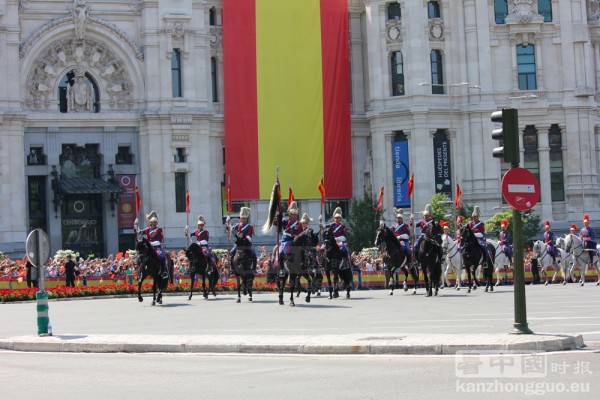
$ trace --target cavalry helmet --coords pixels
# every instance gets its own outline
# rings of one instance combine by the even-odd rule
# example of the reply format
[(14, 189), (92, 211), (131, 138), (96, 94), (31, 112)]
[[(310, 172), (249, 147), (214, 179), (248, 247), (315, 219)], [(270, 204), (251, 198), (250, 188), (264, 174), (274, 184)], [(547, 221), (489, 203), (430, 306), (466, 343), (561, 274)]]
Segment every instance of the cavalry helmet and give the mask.
[(150, 222), (158, 222), (157, 216), (157, 212), (153, 210), (148, 214), (146, 215), (146, 219)]
[(301, 218), (300, 222), (307, 223), (307, 224), (311, 222), (312, 220), (307, 213), (304, 213)]
[(509, 223), (509, 221), (505, 219), (504, 219), (501, 221), (501, 225), (499, 226), (504, 227), (508, 227)]
[(337, 207), (334, 211), (333, 216), (334, 218), (338, 217), (343, 218), (342, 214), (342, 210), (341, 207)]
[(403, 218), (403, 209), (401, 208), (394, 208), (394, 211), (396, 218)]
[(425, 208), (423, 212), (424, 217), (425, 216), (433, 214), (432, 213), (432, 206), (430, 204), (426, 204)]
[(480, 217), (481, 214), (479, 206), (475, 206), (473, 211), (472, 213), (472, 217), (476, 217), (474, 216)]
[(586, 214), (588, 213), (584, 214), (583, 218), (583, 222), (590, 222), (590, 219), (588, 214)]
[(201, 215), (198, 216), (198, 220), (197, 224), (200, 225), (200, 224), (205, 225), (206, 222), (204, 217)]
[(240, 218), (249, 218), (250, 216), (251, 209), (247, 207), (241, 207), (240, 212)]
[(298, 209), (297, 202), (296, 201), (292, 201), (289, 205), (288, 210), (287, 209), (288, 214), (294, 214), (298, 215), (299, 211)]

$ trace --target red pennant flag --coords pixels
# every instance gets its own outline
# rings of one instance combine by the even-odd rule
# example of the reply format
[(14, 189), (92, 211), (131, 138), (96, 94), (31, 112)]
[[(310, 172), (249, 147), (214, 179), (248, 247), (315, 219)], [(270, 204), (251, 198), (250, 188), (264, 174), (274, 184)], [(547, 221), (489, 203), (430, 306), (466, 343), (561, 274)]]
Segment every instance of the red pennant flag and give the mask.
[(381, 211), (383, 208), (384, 187), (385, 186), (382, 186), (380, 190), (379, 196), (378, 200), (377, 205), (375, 208), (376, 211)]
[(228, 208), (228, 212), (232, 212), (232, 202), (231, 191), (230, 182), (228, 182), (227, 191), (227, 198)]
[(140, 195), (139, 190), (137, 184), (135, 188), (136, 204), (136, 219), (139, 214), (141, 208), (141, 204), (142, 204)]
[(281, 190), (279, 180), (277, 177), (276, 182), (276, 203), (278, 206), (278, 212), (280, 213), (282, 212), (281, 201)]
[(457, 183), (456, 186), (456, 193), (455, 206), (460, 209), (461, 205), (461, 200), (462, 192), (459, 185)]
[(318, 185), (318, 189), (321, 195), (321, 204), (324, 204), (326, 195), (325, 187), (324, 182), (324, 178), (322, 177)]
[(189, 191), (186, 190), (186, 213), (189, 214), (190, 210), (190, 200)]
[(414, 188), (414, 173), (413, 173), (410, 178), (408, 182), (408, 193), (406, 199), (409, 199), (411, 196), (413, 192)]
[(288, 202), (288, 207), (289, 205), (290, 204), (295, 200), (291, 186), (289, 187)]

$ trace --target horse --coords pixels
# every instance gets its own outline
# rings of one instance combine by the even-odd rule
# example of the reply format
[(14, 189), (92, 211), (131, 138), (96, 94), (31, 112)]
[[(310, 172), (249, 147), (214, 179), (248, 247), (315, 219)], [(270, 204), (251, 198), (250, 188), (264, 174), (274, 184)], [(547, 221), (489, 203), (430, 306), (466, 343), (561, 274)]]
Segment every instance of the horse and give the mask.
[(545, 284), (546, 286), (550, 283), (548, 279), (547, 268), (551, 266), (553, 267), (555, 271), (551, 281), (551, 284), (555, 282), (558, 272), (561, 271), (563, 278), (563, 284), (566, 284), (568, 278), (567, 276), (568, 274), (566, 270), (565, 265), (560, 261), (565, 259), (567, 254), (564, 250), (557, 248), (560, 255), (557, 259), (558, 268), (553, 264), (552, 255), (547, 251), (546, 244), (541, 241), (542, 240), (538, 240), (533, 243), (532, 251), (534, 255), (538, 260), (541, 273), (545, 276)]
[[(316, 260), (311, 252), (314, 250), (319, 241), (318, 236), (310, 227), (295, 237), (293, 240), (288, 253), (283, 259), (279, 261), (278, 274), (279, 300), (279, 304), (283, 306), (283, 293), (285, 290), (285, 284), (289, 276), (290, 290), (290, 306), (295, 306), (294, 295), (295, 290), (300, 283), (300, 279), (303, 275), (308, 278), (309, 287), (313, 285), (309, 275), (309, 269), (314, 266)], [(312, 289), (307, 291), (306, 302), (310, 304)]]
[(512, 266), (512, 262), (511, 258), (507, 256), (499, 242), (494, 240), (488, 239), (486, 241), (487, 244), (492, 246), (494, 250), (491, 254), (495, 254), (494, 261), (494, 271), (496, 274), (496, 282), (495, 286), (500, 286), (500, 269), (503, 268), (504, 270), (504, 281), (507, 282), (507, 272)]
[(456, 290), (460, 290), (462, 282), (461, 281), (462, 269), (460, 248), (459, 250), (458, 242), (452, 239), (451, 235), (442, 234), (442, 251), (444, 260), (446, 264), (446, 268), (444, 270), (444, 275), (443, 280), (449, 288), (451, 286), (448, 275), (452, 270), (456, 276), (455, 285)]
[(595, 268), (598, 275), (598, 280), (596, 285), (600, 285), (600, 267), (597, 262), (599, 261), (593, 262), (594, 252), (597, 257), (597, 251), (584, 249), (582, 240), (577, 236), (573, 234), (567, 234), (565, 238), (565, 251), (568, 253), (572, 253), (573, 257), (573, 266), (570, 272), (573, 276), (574, 269), (578, 267), (580, 270), (580, 282), (581, 286), (584, 286), (586, 273), (589, 266), (593, 266)]
[(563, 284), (569, 283), (573, 283), (573, 278), (571, 274), (573, 267), (573, 256), (572, 252), (568, 253), (566, 251), (565, 237), (558, 237), (556, 240), (556, 247), (561, 250), (563, 272), (565, 276), (565, 281), (563, 281)]
[(238, 297), (236, 303), (241, 303), (241, 290), (243, 289), (244, 295), (248, 294), (250, 303), (252, 300), (252, 290), (256, 265), (257, 261), (251, 250), (251, 243), (244, 234), (235, 230), (232, 234), (236, 243), (236, 251), (232, 261), (232, 269), (236, 279)]
[(152, 288), (153, 292), (153, 296), (152, 307), (157, 303), (162, 305), (162, 296), (163, 290), (168, 286), (168, 279), (163, 279), (161, 275), (161, 265), (163, 262), (148, 239), (144, 238), (136, 243), (136, 249), (138, 256), (137, 261), (139, 269), (139, 274), (140, 278), (138, 282), (138, 298), (139, 302), (143, 302), (143, 299), (141, 295), (141, 289), (144, 279), (149, 276), (153, 279), (153, 284)]
[(402, 249), (399, 241), (391, 229), (382, 223), (377, 231), (375, 241), (375, 246), (378, 247), (382, 255), (386, 273), (386, 279), (389, 279), (390, 295), (393, 295), (395, 284), (394, 278), (395, 274), (399, 269), (404, 272), (405, 278), (403, 286), (405, 292), (408, 290), (407, 282), (410, 270), (413, 280), (413, 294), (416, 294), (419, 277), (415, 265), (411, 265), (406, 252)]
[[(489, 265), (487, 261), (483, 250), (482, 250), (478, 240), (473, 231), (468, 225), (462, 228), (461, 234), (462, 256), (463, 264), (467, 272), (469, 287), (467, 291), (469, 294), (472, 288), (471, 275), (475, 277), (474, 291), (477, 287), (477, 281), (475, 273), (479, 265), (483, 265), (483, 278), (486, 286), (485, 291), (493, 291), (493, 265)], [(494, 249), (490, 244), (486, 244), (489, 252), (492, 264), (494, 263), (494, 257), (495, 253)]]
[[(323, 228), (323, 245), (324, 251), (321, 257), (321, 264), (323, 267), (326, 274), (329, 287), (329, 299), (335, 298), (339, 297), (338, 281), (340, 277), (343, 281), (347, 292), (346, 298), (350, 298), (350, 292), (352, 288), (353, 274), (350, 261), (347, 256), (343, 254), (338, 245), (330, 227)], [(331, 280), (331, 276), (332, 272), (334, 281), (333, 286)]]
[[(186, 256), (189, 261), (189, 270), (191, 283), (190, 288), (190, 292), (188, 300), (192, 299), (195, 276), (197, 274), (202, 276), (202, 287), (204, 299), (208, 299), (209, 292), (212, 292), (215, 297), (216, 297), (215, 287), (219, 280), (219, 274), (218, 270), (205, 256), (201, 247), (198, 243), (191, 243), (185, 252)], [(206, 279), (208, 276), (208, 286), (206, 286)]]
[(442, 229), (438, 222), (434, 220), (427, 228), (423, 240), (420, 244), (417, 253), (417, 259), (424, 276), (426, 291), (426, 296), (429, 297), (433, 295), (437, 296), (440, 285), (441, 273), (441, 262), (442, 264), (441, 249), (442, 244), (441, 241)]

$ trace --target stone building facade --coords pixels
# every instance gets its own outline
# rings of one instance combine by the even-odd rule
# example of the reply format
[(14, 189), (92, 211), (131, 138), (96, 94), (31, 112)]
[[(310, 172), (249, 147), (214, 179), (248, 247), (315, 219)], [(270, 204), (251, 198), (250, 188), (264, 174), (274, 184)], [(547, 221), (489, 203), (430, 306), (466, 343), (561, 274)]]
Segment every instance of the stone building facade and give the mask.
[[(51, 237), (51, 252), (67, 247), (89, 254), (104, 255), (131, 248), (136, 185), (142, 198), (142, 212), (157, 211), (160, 225), (165, 227), (167, 248), (184, 247), (183, 229), (187, 223), (194, 227), (198, 213), (205, 216), (213, 245), (227, 245), (224, 229), (224, 131), (222, 43), (222, 0), (97, 0), (0, 0), (0, 251), (16, 255), (23, 254), (28, 231), (42, 227)], [(485, 217), (494, 214), (502, 203), (499, 183), (506, 166), (490, 156), (493, 149), (491, 112), (504, 107), (518, 107), (522, 163), (539, 177), (542, 197), (535, 210), (561, 230), (588, 212), (594, 221), (600, 219), (600, 189), (598, 179), (600, 140), (598, 108), (600, 72), (600, 2), (593, 0), (439, 0), (349, 0), (353, 181), (354, 196), (386, 186), (386, 218), (392, 219), (392, 208), (400, 200), (395, 192), (394, 151), (400, 142), (405, 146), (407, 170), (415, 173), (414, 209), (420, 211), (433, 193), (449, 191), (459, 182), (465, 202), (480, 205)], [(249, 201), (255, 226), (262, 225), (266, 216), (267, 202)], [(300, 200), (300, 208), (315, 218), (320, 214), (319, 200)], [(348, 199), (331, 199), (325, 209), (341, 204), (347, 213)], [(258, 236), (257, 243), (274, 243), (274, 235)], [(190, 215), (185, 213), (185, 191), (191, 196)]]

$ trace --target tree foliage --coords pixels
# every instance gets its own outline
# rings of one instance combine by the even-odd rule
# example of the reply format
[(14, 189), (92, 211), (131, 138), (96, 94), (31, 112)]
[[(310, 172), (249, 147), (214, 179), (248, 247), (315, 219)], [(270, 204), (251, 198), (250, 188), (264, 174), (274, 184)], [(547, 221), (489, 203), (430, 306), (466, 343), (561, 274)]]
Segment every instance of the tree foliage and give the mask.
[(348, 238), (348, 243), (352, 251), (359, 251), (364, 248), (372, 247), (375, 238), (375, 234), (384, 210), (375, 210), (376, 202), (372, 194), (365, 191), (362, 198), (353, 198), (350, 207), (350, 214), (347, 219), (347, 225), (349, 233)]
[[(449, 226), (452, 231), (455, 231), (455, 218), (453, 218), (454, 202), (448, 198), (447, 194), (437, 193), (431, 196), (429, 205), (431, 203), (433, 214), (433, 219), (438, 220), (443, 220), (449, 222)], [(466, 222), (472, 213), (473, 207), (461, 201), (461, 208), (457, 209), (457, 215), (462, 215)]]
[[(529, 210), (525, 211), (520, 211), (523, 224), (523, 243), (520, 245), (525, 248), (524, 243), (531, 241), (536, 237), (541, 229), (541, 216), (537, 215), (534, 210)], [(494, 233), (497, 238), (500, 231), (500, 225), (502, 220), (505, 219), (509, 221), (509, 229), (512, 233), (511, 227), (514, 226), (513, 221), (513, 213), (512, 209), (497, 213), (486, 221), (485, 225), (487, 233)], [(510, 235), (512, 240), (514, 235)]]

